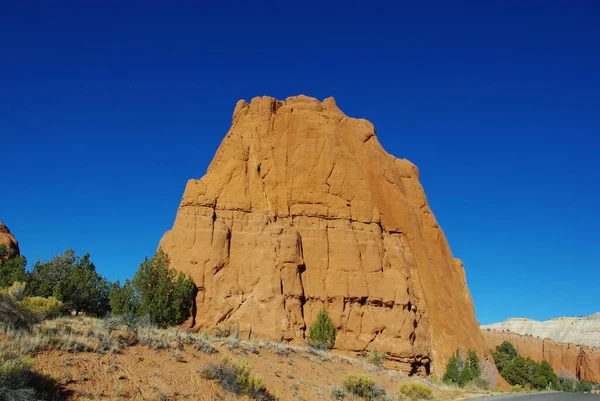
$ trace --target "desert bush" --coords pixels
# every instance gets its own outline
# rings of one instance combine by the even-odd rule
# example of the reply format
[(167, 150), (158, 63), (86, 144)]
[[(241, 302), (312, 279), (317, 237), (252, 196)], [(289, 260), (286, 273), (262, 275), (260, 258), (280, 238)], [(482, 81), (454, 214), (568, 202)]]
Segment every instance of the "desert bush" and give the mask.
[(248, 395), (250, 398), (258, 400), (275, 400), (276, 398), (269, 393), (261, 377), (256, 375), (252, 374), (250, 369), (246, 361), (238, 360), (237, 359), (231, 360), (227, 357), (223, 357), (218, 365), (211, 365), (202, 372), (203, 377), (207, 379), (212, 380), (220, 384), (224, 390), (240, 395)]
[(223, 338), (228, 337), (237, 332), (237, 324), (235, 321), (227, 319), (214, 327), (213, 332), (215, 337)]
[(195, 349), (204, 353), (209, 354), (209, 355), (217, 352), (217, 351), (213, 344), (209, 341), (205, 339), (201, 338), (199, 338), (197, 344), (195, 345)]
[(412, 400), (424, 399), (428, 399), (432, 397), (432, 392), (431, 388), (424, 384), (415, 382), (409, 382), (403, 383), (400, 387), (399, 392)]
[(15, 401), (28, 401), (36, 399), (36, 393), (32, 386), (32, 376), (30, 369), (33, 364), (33, 360), (28, 357), (19, 357), (13, 354), (8, 353), (5, 351), (0, 351), (0, 400)]
[(574, 392), (576, 388), (576, 380), (572, 378), (566, 377), (559, 377), (559, 389), (564, 392)]
[(374, 397), (374, 391), (376, 387), (375, 380), (371, 377), (367, 375), (360, 375), (351, 374), (344, 376), (343, 381), (344, 388), (350, 393), (368, 400), (372, 400)]
[(525, 390), (523, 386), (516, 384), (518, 385), (513, 385), (509, 387), (508, 392), (511, 393), (516, 393), (525, 392)]
[(315, 348), (322, 349), (332, 349), (335, 343), (335, 339), (337, 334), (337, 330), (334, 325), (324, 306), (317, 316), (316, 320), (310, 328), (309, 333), (309, 345)]
[(63, 312), (63, 303), (53, 297), (46, 298), (40, 297), (24, 297), (21, 303), (21, 306), (28, 311), (37, 322), (40, 322), (46, 319), (58, 317)]
[(486, 359), (480, 360), (479, 367), (481, 373), (480, 378), (476, 381), (479, 388), (486, 389), (491, 389), (495, 388), (498, 379), (498, 375), (496, 372), (495, 365), (490, 361)]
[(584, 380), (582, 380), (578, 382), (575, 392), (576, 391), (582, 393), (587, 393), (591, 392), (594, 388), (593, 384), (591, 382)]
[(336, 386), (331, 386), (330, 391), (330, 400), (334, 401), (337, 400), (342, 400), (344, 399), (346, 394), (344, 389), (340, 387)]
[(385, 352), (381, 352), (375, 349), (368, 352), (366, 359), (367, 362), (377, 367), (381, 367), (387, 358), (387, 354)]
[(28, 329), (31, 324), (31, 320), (23, 312), (20, 308), (16, 300), (9, 296), (7, 292), (0, 292), (0, 331), (5, 332), (12, 330)]

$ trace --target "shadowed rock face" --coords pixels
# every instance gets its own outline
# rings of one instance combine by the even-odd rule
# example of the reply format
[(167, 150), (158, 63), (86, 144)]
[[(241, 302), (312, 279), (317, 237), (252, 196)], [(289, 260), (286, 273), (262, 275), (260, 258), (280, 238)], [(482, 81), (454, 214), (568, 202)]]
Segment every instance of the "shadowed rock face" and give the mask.
[(551, 339), (543, 339), (531, 336), (526, 336), (515, 333), (505, 332), (501, 332), (484, 329), (483, 334), (487, 344), (493, 349), (504, 341), (508, 341), (513, 344), (521, 356), (530, 358), (538, 362), (544, 360), (548, 361), (558, 375), (596, 382), (600, 382), (600, 348), (590, 348), (584, 345), (577, 345), (573, 343), (569, 343), (557, 342)]
[(445, 237), (430, 209), (419, 181), (417, 168), (411, 163), (386, 153), (378, 141), (373, 125), (366, 120), (349, 118), (338, 109), (332, 97), (321, 102), (313, 98), (298, 96), (282, 101), (267, 97), (255, 97), (250, 104), (242, 100), (237, 103), (231, 127), (203, 178), (188, 182), (173, 228), (161, 239), (160, 246), (170, 255), (173, 267), (191, 275), (199, 289), (191, 325), (197, 329), (212, 326), (228, 318), (239, 322), (240, 334), (275, 340), (303, 342), (319, 310), (325, 305), (339, 331), (334, 348), (346, 351), (378, 350), (386, 352), (408, 372), (424, 374), (432, 370), (442, 374), (447, 360), (458, 347), (476, 349), (482, 356), (488, 353), (475, 317), (462, 263), (453, 258)]
[(19, 254), (19, 247), (17, 241), (10, 231), (7, 226), (0, 222), (0, 245), (4, 245), (7, 250), (11, 250), (16, 251), (16, 254)]

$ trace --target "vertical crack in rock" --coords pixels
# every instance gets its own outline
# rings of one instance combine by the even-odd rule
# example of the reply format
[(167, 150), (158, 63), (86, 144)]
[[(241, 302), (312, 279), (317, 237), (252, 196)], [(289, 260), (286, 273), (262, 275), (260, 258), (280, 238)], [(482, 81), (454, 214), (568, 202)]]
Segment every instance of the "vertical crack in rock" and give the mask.
[(304, 344), (306, 331), (322, 307), (326, 307), (339, 331), (335, 346), (339, 351), (358, 352), (375, 348), (386, 353), (404, 371), (420, 375), (442, 371), (447, 360), (457, 348), (474, 349), (484, 356), (489, 354), (478, 327), (462, 264), (454, 260), (444, 236), (430, 210), (414, 164), (386, 153), (379, 143), (373, 125), (365, 120), (346, 117), (331, 98), (322, 102), (306, 96), (297, 96), (281, 101), (266, 97), (237, 102), (232, 125), (203, 178), (188, 182), (173, 228), (161, 240), (160, 247), (168, 253), (173, 267), (191, 275), (199, 289), (191, 325), (197, 330), (214, 325), (228, 318), (238, 322), (240, 334), (278, 341), (282, 339)]

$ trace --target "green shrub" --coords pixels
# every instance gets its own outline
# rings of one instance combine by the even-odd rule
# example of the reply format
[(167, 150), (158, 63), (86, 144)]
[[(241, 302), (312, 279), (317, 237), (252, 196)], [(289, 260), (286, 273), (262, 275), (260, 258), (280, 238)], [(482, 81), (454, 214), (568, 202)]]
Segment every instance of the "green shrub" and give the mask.
[(33, 364), (33, 360), (28, 357), (20, 357), (4, 352), (0, 352), (0, 400), (31, 400), (35, 398), (35, 391), (30, 387), (31, 377), (30, 369)]
[(0, 332), (3, 331), (27, 329), (31, 326), (31, 320), (19, 306), (18, 302), (14, 299), (5, 291), (0, 291)]
[(325, 307), (319, 312), (314, 323), (310, 328), (308, 341), (310, 346), (320, 349), (332, 349), (335, 343), (335, 339), (337, 334), (337, 330), (334, 325)]
[(584, 380), (582, 380), (578, 382), (576, 389), (577, 392), (585, 393), (587, 392), (588, 393), (592, 391), (594, 386), (593, 385), (591, 382)]
[(424, 399), (428, 399), (432, 397), (432, 392), (431, 388), (424, 384), (415, 382), (409, 382), (403, 383), (400, 387), (399, 392), (412, 400)]
[(29, 312), (34, 317), (36, 321), (40, 322), (45, 319), (58, 317), (61, 313), (63, 309), (63, 303), (53, 297), (46, 298), (38, 297), (24, 297), (20, 305)]
[(358, 375), (350, 374), (343, 377), (343, 384), (346, 389), (351, 393), (365, 399), (370, 400), (374, 398), (375, 380), (371, 377), (367, 375)]
[(575, 390), (575, 384), (574, 379), (561, 377), (560, 380), (559, 389), (564, 392), (574, 392)]
[(370, 351), (369, 351), (367, 355), (366, 360), (368, 363), (378, 367), (381, 367), (387, 358), (387, 354), (385, 352), (381, 352), (375, 349)]
[(268, 392), (262, 378), (259, 376), (252, 374), (250, 369), (246, 361), (235, 359), (231, 360), (224, 356), (218, 365), (211, 365), (202, 372), (204, 378), (215, 381), (221, 385), (224, 390), (240, 395), (248, 395), (251, 399), (271, 401), (276, 398)]
[(346, 394), (345, 393), (344, 389), (336, 386), (331, 386), (330, 391), (330, 400), (334, 401), (338, 400), (342, 400), (344, 399)]
[(513, 385), (509, 387), (508, 392), (513, 393), (517, 393), (524, 392), (525, 390), (523, 387), (523, 386), (516, 384), (518, 385)]

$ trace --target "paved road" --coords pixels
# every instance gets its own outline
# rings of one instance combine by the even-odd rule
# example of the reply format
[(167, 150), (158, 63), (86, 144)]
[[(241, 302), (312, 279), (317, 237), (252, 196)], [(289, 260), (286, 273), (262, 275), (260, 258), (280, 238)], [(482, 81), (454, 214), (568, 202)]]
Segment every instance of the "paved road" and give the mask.
[(600, 395), (595, 394), (569, 393), (558, 392), (554, 393), (544, 393), (522, 394), (512, 394), (499, 396), (474, 399), (468, 400), (471, 401), (481, 400), (490, 401), (600, 401)]

